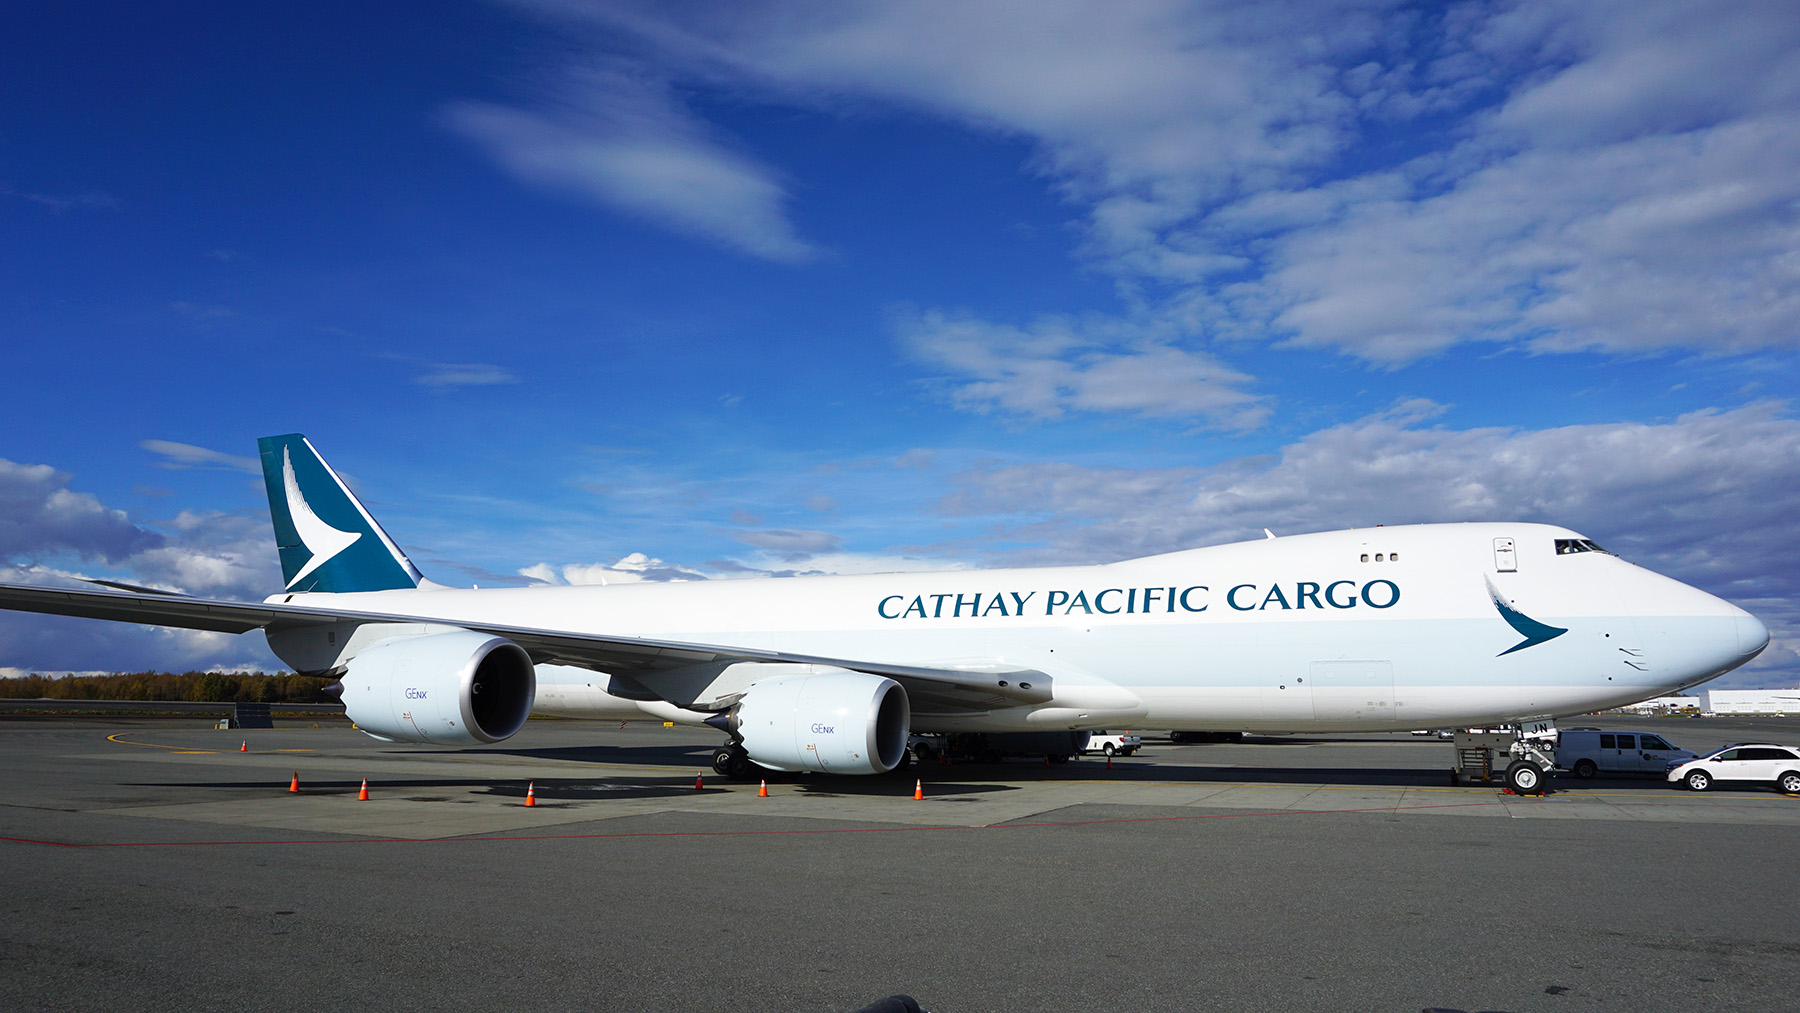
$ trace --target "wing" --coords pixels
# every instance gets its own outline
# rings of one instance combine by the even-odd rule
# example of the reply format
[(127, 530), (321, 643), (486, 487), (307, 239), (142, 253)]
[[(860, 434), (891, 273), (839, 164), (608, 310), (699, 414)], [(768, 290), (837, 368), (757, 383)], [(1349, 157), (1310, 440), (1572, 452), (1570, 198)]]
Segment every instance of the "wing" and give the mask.
[(634, 678), (654, 692), (660, 676), (703, 666), (752, 661), (825, 665), (889, 677), (902, 684), (918, 706), (932, 710), (965, 711), (1044, 703), (1051, 699), (1052, 677), (1039, 670), (987, 664), (947, 667), (900, 665), (868, 660), (825, 657), (778, 651), (490, 624), (417, 615), (355, 611), (307, 605), (234, 602), (147, 591), (69, 589), (0, 583), (0, 609), (234, 633), (266, 628), (360, 622), (452, 626), (502, 636), (525, 648), (536, 664), (562, 664)]

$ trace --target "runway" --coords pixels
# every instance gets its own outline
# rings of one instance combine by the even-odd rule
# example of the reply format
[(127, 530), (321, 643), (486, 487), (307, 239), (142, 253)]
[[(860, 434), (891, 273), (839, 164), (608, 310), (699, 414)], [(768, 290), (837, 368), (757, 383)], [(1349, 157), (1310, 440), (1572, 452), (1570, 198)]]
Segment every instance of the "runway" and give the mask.
[[(1133, 759), (918, 768), (899, 778), (771, 778), (768, 797), (711, 775), (695, 790), (715, 734), (643, 724), (536, 722), (502, 747), (460, 750), (379, 744), (339, 722), (278, 722), (272, 731), (219, 731), (198, 720), (77, 718), (0, 719), (0, 877), (6, 913), (0, 933), (0, 1007), (23, 1009), (539, 1008), (848, 1011), (889, 993), (909, 992), (932, 1010), (1255, 1009), (1785, 1009), (1800, 986), (1800, 923), (1791, 894), (1800, 864), (1800, 801), (1765, 789), (1691, 794), (1645, 778), (1556, 783), (1542, 800), (1448, 785), (1449, 745), (1405, 736), (1284, 737), (1184, 747), (1154, 739)], [(1800, 720), (1609, 720), (1700, 749), (1732, 740), (1800, 740)]]

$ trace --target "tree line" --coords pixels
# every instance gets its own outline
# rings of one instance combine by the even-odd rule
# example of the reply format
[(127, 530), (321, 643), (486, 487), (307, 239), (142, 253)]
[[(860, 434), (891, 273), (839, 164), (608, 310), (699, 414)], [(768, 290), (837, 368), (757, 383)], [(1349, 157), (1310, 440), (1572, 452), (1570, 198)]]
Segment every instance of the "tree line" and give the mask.
[(198, 672), (174, 673), (145, 671), (102, 675), (53, 677), (37, 674), (0, 679), (0, 699), (39, 699), (280, 703), (334, 703), (337, 698), (322, 691), (333, 679), (293, 674)]

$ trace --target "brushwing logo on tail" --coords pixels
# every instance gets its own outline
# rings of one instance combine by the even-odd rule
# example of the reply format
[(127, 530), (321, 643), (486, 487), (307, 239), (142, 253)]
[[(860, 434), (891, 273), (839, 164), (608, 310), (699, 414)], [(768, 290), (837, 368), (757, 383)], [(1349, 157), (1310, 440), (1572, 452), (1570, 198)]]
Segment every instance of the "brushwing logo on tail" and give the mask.
[(1553, 627), (1530, 618), (1509, 605), (1492, 581), (1484, 576), (1484, 580), (1493, 603), (1503, 619), (1526, 639), (1496, 656), (1502, 656), (1549, 641), (1567, 632), (1566, 628)]
[(307, 503), (300, 489), (288, 448), (283, 447), (283, 476), (285, 495), (289, 516), (302, 544), (311, 554), (306, 564), (299, 569), (288, 583), (288, 588), (293, 588), (316, 569), (342, 552), (362, 537), (362, 532), (343, 531), (332, 526), (317, 516)]

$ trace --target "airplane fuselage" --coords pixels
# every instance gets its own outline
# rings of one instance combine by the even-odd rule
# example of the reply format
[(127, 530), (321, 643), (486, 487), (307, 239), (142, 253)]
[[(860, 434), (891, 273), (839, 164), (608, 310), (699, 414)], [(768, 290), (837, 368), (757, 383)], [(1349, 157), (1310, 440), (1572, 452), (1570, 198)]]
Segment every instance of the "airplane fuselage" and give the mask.
[[(1117, 726), (1257, 731), (1396, 730), (1577, 714), (1642, 699), (1705, 681), (1753, 657), (1768, 641), (1762, 623), (1721, 599), (1592, 548), (1576, 533), (1550, 525), (1481, 523), (1384, 527), (1264, 539), (1091, 566), (484, 590), (425, 589), (275, 597), (298, 605), (326, 597), (337, 608), (637, 637), (939, 668), (1009, 667), (1048, 675), (1052, 694), (1045, 701), (939, 713), (915, 704), (912, 726), (921, 731), (1000, 731)], [(698, 718), (668, 701), (636, 701), (602, 672), (540, 664), (536, 712), (572, 716)]]

